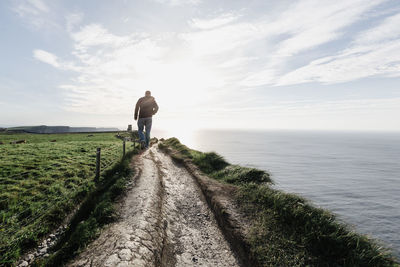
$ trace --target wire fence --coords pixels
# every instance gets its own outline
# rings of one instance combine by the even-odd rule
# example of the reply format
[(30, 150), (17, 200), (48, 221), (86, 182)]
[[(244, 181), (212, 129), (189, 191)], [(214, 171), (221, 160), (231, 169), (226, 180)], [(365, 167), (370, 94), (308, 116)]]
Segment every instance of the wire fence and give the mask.
[[(47, 215), (47, 212), (40, 212), (40, 211), (47, 210), (52, 206), (60, 202), (62, 202), (70, 200), (73, 195), (74, 194), (70, 194), (57, 199), (51, 198), (52, 202), (47, 202), (37, 210), (39, 210), (39, 212), (34, 213), (22, 219), (23, 223), (17, 223), (17, 225), (16, 226), (14, 221), (14, 227), (4, 231), (2, 231), (2, 234), (5, 234), (14, 237), (19, 232), (23, 232), (25, 227), (31, 225), (36, 221), (46, 215)], [(24, 213), (26, 211), (22, 211), (20, 215)], [(20, 216), (16, 215), (18, 216), (12, 216), (17, 218)], [(46, 199), (43, 200), (50, 200), (50, 198)], [(3, 227), (0, 228), (3, 229)], [(77, 189), (75, 192), (76, 193)], [(26, 209), (29, 210), (31, 209)]]
[[(18, 239), (22, 238), (28, 227), (33, 226), (41, 221), (44, 216), (49, 215), (53, 207), (61, 203), (65, 203), (73, 200), (76, 195), (81, 191), (83, 186), (90, 183), (91, 179), (82, 179), (78, 184), (73, 184), (74, 189), (68, 188), (64, 188), (63, 192), (58, 196), (51, 195), (47, 197), (40, 197), (36, 200), (41, 205), (36, 206), (34, 202), (29, 203), (28, 207), (15, 213), (10, 216), (3, 214), (2, 222), (0, 224), (0, 247), (14, 247)], [(96, 166), (96, 173), (94, 173), (94, 177), (100, 177), (105, 171), (109, 169), (121, 160), (125, 154), (131, 150), (136, 148), (136, 141), (129, 138), (122, 138), (122, 145), (107, 147), (103, 149), (97, 147)], [(26, 171), (0, 180), (0, 185), (12, 184), (14, 180), (21, 180), (32, 172)], [(107, 155), (103, 160), (100, 155)], [(133, 142), (132, 146), (126, 145)], [(34, 186), (29, 190), (35, 190)]]

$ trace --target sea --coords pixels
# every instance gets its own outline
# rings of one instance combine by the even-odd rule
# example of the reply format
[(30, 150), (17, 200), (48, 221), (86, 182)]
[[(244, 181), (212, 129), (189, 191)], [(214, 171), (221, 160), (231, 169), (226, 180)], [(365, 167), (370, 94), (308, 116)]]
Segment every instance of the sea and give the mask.
[[(183, 143), (191, 148), (203, 151), (214, 151), (225, 157), (228, 162), (235, 164), (262, 169), (270, 173), (276, 187), (285, 191), (298, 194), (308, 199), (316, 206), (328, 209), (338, 216), (339, 220), (348, 224), (351, 229), (367, 235), (392, 251), (400, 259), (400, 133), (366, 132), (293, 131), (283, 130), (257, 131), (223, 130), (198, 130), (198, 131), (174, 134)], [(163, 132), (161, 136), (173, 136)]]

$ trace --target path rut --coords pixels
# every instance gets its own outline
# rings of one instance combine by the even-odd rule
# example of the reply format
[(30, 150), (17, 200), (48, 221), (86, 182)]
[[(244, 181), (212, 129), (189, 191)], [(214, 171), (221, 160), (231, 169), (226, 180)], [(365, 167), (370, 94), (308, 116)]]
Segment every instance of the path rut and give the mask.
[(156, 147), (152, 147), (135, 159), (136, 176), (132, 177), (132, 183), (120, 206), (120, 220), (106, 227), (97, 239), (86, 248), (69, 266), (239, 266), (238, 262), (228, 243), (219, 228), (215, 219), (194, 179), (185, 169), (174, 164), (169, 156), (161, 152)]

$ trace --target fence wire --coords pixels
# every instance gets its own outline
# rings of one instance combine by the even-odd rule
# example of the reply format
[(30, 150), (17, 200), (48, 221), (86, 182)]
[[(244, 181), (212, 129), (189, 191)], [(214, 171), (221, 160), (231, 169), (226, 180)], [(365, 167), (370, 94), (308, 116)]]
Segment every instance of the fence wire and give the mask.
[[(32, 206), (12, 215), (2, 223), (0, 223), (0, 233), (3, 237), (6, 237), (6, 243), (1, 245), (5, 245), (8, 247), (13, 247), (24, 232), (28, 226), (32, 225), (40, 219), (50, 213), (51, 207), (59, 203), (72, 200), (73, 198), (78, 192), (83, 184), (87, 184), (91, 180), (86, 179), (75, 185), (75, 189), (59, 198), (55, 197), (40, 198), (36, 201), (46, 202), (43, 206), (36, 208)], [(100, 166), (101, 168), (100, 175), (119, 161), (120, 161), (123, 155), (123, 150), (122, 146), (112, 146), (102, 149), (101, 148)], [(26, 179), (25, 175), (30, 175), (30, 170), (7, 177), (1, 178), (0, 181), (0, 185), (17, 184), (18, 182), (13, 183), (12, 179), (20, 181)], [(126, 141), (126, 153), (136, 148), (135, 144), (130, 147)], [(26, 217), (19, 219), (24, 213), (32, 213)], [(37, 212), (32, 212), (33, 207)], [(29, 190), (35, 190), (34, 186)]]
[[(38, 212), (28, 215), (30, 216), (25, 217), (20, 221), (24, 222), (22, 224), (18, 222), (12, 220), (17, 218), (24, 213), (31, 211), (31, 207), (28, 208), (18, 213), (13, 215), (5, 222), (0, 225), (0, 229), (4, 229), (8, 226), (12, 226), (12, 224), (16, 225), (20, 229), (9, 229), (1, 232), (4, 234), (15, 234), (22, 230), (25, 227), (31, 224), (40, 218), (48, 214), (49, 212), (47, 209), (56, 204), (61, 203), (67, 200), (71, 200), (79, 190), (82, 185), (87, 182), (82, 181), (81, 183), (77, 184), (76, 189), (61, 197), (57, 198), (43, 198), (39, 200), (45, 202), (45, 204), (39, 208), (37, 208)], [(45, 212), (39, 212), (41, 211), (47, 211)]]

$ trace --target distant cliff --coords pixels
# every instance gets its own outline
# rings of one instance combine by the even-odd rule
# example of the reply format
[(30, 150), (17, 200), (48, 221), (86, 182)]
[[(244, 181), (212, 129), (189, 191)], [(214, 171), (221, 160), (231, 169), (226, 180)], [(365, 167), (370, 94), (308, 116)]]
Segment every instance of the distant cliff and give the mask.
[(85, 127), (81, 127), (59, 126), (50, 126), (42, 125), (40, 126), (29, 126), (11, 127), (6, 129), (7, 132), (17, 132), (38, 133), (42, 134), (61, 133), (67, 133), (88, 132), (99, 132), (116, 131), (120, 131), (120, 129), (116, 128), (107, 128)]

